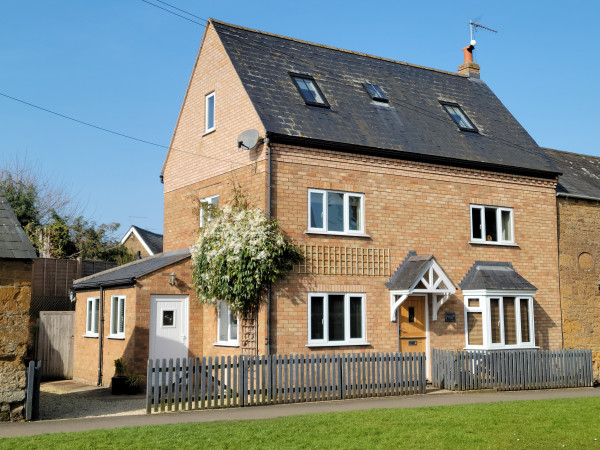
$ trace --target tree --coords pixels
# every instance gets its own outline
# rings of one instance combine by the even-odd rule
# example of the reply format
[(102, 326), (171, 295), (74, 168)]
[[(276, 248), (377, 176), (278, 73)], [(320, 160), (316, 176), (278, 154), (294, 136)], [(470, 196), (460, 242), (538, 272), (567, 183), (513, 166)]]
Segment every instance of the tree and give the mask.
[(34, 167), (16, 158), (13, 162), (0, 169), (0, 194), (7, 199), (32, 243), (41, 257), (98, 259), (117, 262), (121, 264), (135, 259), (135, 255), (119, 243), (112, 234), (119, 228), (119, 223), (100, 224), (84, 219), (79, 212), (81, 208), (66, 192), (66, 190), (54, 184), (48, 179), (38, 173)]
[(201, 231), (197, 243), (191, 248), (193, 281), (198, 299), (204, 303), (215, 303), (220, 300), (226, 302), (231, 310), (239, 316), (253, 316), (258, 310), (261, 301), (269, 284), (284, 276), (298, 263), (302, 260), (302, 254), (298, 247), (289, 241), (278, 227), (276, 221), (269, 221), (259, 209), (250, 210), (240, 206), (236, 207), (225, 206), (222, 210), (213, 212), (211, 220)]

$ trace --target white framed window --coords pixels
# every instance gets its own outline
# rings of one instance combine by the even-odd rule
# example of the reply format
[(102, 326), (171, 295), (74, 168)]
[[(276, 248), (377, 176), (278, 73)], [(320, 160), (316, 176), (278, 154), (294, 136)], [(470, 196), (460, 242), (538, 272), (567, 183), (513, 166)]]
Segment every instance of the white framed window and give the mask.
[(494, 349), (531, 348), (535, 347), (533, 301), (533, 295), (519, 295), (518, 291), (502, 295), (489, 294), (483, 295), (471, 295), (467, 292), (464, 293), (465, 315), (465, 330), (466, 348), (475, 349)]
[(124, 338), (125, 336), (124, 330), (125, 312), (125, 296), (112, 296), (111, 300), (110, 333), (109, 338)]
[(494, 244), (514, 244), (514, 230), (513, 209), (509, 208), (477, 205), (470, 205), (471, 225), (471, 242), (477, 243)]
[(206, 95), (205, 100), (205, 134), (215, 129), (215, 93), (213, 92)]
[(224, 301), (219, 301), (217, 306), (218, 310), (217, 344), (220, 345), (235, 346), (239, 345), (238, 335), (239, 329), (238, 324), (238, 320), (236, 316)]
[(335, 191), (312, 189), (308, 189), (308, 231), (329, 234), (364, 235), (365, 226), (364, 194), (339, 191)]
[(366, 333), (365, 294), (343, 293), (311, 293), (308, 297), (308, 346), (320, 346), (355, 345), (366, 344)]
[(199, 218), (200, 228), (202, 228), (211, 220), (211, 216), (215, 209), (218, 209), (219, 205), (219, 195), (213, 195), (200, 200), (200, 207)]
[(87, 299), (86, 308), (86, 329), (85, 336), (92, 337), (98, 337), (99, 313), (99, 297), (91, 297)]

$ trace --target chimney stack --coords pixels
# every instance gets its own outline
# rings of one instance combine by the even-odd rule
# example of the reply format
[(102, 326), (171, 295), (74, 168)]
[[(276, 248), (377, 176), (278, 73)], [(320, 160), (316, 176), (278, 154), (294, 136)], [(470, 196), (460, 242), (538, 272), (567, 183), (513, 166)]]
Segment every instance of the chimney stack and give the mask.
[(466, 75), (470, 77), (476, 78), (480, 78), (480, 67), (477, 63), (473, 62), (473, 51), (475, 47), (476, 41), (472, 40), (469, 46), (462, 48), (464, 55), (464, 60), (463, 64), (459, 65), (458, 69), (458, 73), (462, 75)]

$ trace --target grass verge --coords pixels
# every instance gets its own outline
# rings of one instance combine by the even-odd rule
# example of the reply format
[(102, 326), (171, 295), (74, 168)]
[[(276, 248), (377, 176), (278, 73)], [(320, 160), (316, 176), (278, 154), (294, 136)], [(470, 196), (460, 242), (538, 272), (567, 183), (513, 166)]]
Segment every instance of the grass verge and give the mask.
[(159, 448), (345, 448), (495, 448), (600, 448), (600, 398), (578, 398), (481, 404), (423, 408), (375, 410), (303, 415), (264, 420), (203, 423), (136, 427), (63, 434), (56, 434), (0, 440), (0, 448)]

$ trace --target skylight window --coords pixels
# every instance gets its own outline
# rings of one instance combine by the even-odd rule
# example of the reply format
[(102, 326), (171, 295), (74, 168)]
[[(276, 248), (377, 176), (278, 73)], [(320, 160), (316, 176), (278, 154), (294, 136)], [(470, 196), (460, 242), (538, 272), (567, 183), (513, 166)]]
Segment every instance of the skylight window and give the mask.
[(371, 97), (374, 101), (385, 102), (389, 102), (389, 101), (381, 89), (378, 85), (368, 83), (364, 83), (364, 85), (367, 91)]
[(458, 104), (446, 103), (442, 102), (441, 104), (454, 121), (461, 131), (477, 132), (477, 129), (467, 116), (462, 110)]
[(329, 107), (329, 105), (314, 79), (311, 76), (291, 74), (292, 78), (302, 97), (307, 105)]

